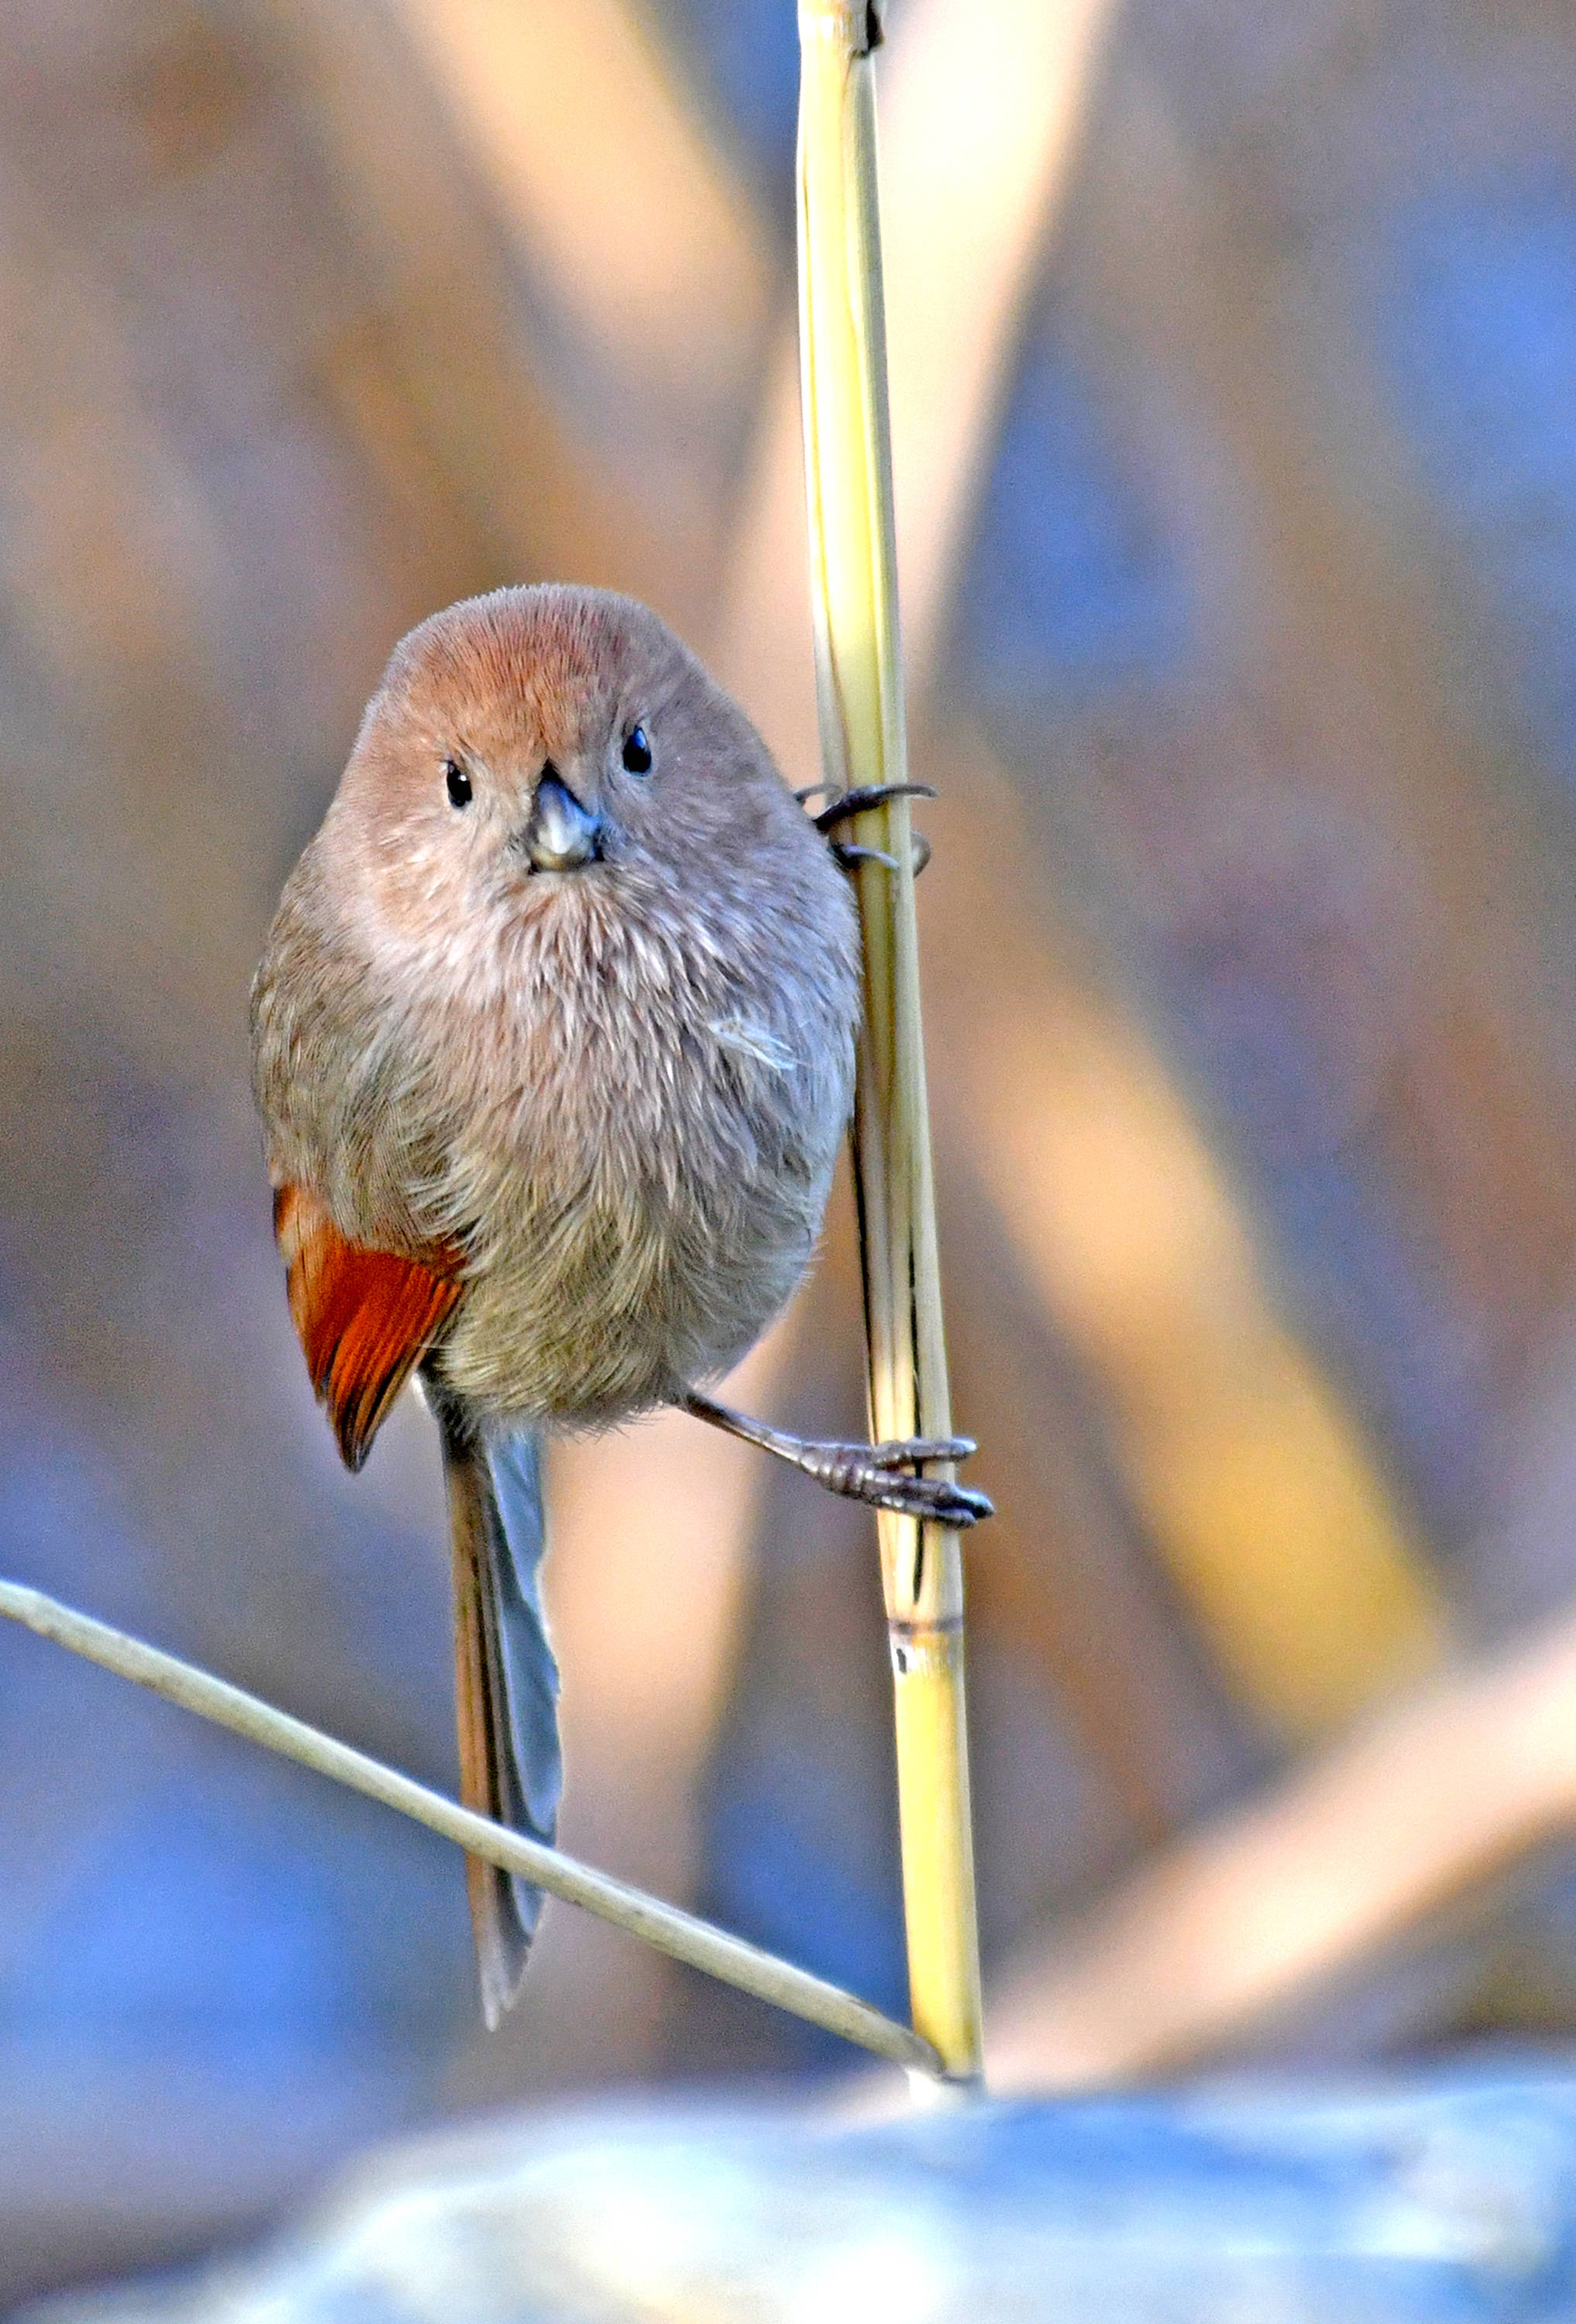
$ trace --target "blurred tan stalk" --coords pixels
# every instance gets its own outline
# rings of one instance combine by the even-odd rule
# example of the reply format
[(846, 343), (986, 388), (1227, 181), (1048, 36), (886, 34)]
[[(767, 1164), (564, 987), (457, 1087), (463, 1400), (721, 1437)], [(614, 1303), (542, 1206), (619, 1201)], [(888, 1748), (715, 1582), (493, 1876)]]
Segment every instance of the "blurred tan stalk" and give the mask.
[[(929, 683), (980, 475), (1005, 390), (1027, 300), (1069, 171), (1112, 0), (1076, 0), (1048, 9), (1037, 0), (1000, 0), (984, 42), (970, 12), (952, 0), (910, 0), (880, 51), (881, 131), (879, 161), (889, 368), (895, 520), (909, 691), (917, 699)], [(742, 493), (714, 659), (725, 682), (742, 696), (792, 780), (807, 783), (818, 769), (810, 611), (793, 581), (806, 558), (797, 336), (784, 327), (763, 391), (754, 457)]]
[(1147, 1533), (1234, 1691), (1270, 1733), (1294, 1742), (1329, 1735), (1387, 1690), (1416, 1680), (1444, 1659), (1451, 1631), (1444, 1593), (1409, 1533), (1362, 1430), (1335, 1387), (1278, 1313), (1261, 1255), (1224, 1170), (1161, 1059), (1125, 1013), (1046, 940), (1055, 897), (1033, 872), (1036, 842), (1017, 788), (975, 730), (954, 718), (931, 745), (925, 762), (944, 770), (945, 796), (925, 812), (937, 848), (925, 887), (938, 1135), (950, 1125), (994, 1205), (1021, 1280), (1068, 1333), (1099, 1392), (1109, 1438)]
[(1505, 1655), (1464, 1670), (1411, 1697), (1269, 1792), (1152, 1860), (1073, 1927), (1061, 1929), (1012, 1966), (994, 1996), (986, 2055), (995, 2089), (1097, 2086), (1197, 2061), (1303, 2002), (1576, 1822), (1576, 1618), (1568, 1618)]

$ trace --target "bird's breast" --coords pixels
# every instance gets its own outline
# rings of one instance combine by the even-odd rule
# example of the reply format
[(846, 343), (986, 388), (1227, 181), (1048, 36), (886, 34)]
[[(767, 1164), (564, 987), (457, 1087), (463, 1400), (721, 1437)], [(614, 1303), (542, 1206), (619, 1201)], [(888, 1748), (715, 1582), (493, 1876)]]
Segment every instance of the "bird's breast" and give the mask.
[(454, 1138), (442, 1199), (451, 1230), (463, 1230), (472, 1256), (466, 1300), (444, 1359), (452, 1385), (495, 1410), (570, 1425), (601, 1425), (660, 1403), (735, 1362), (786, 1302), (813, 1253), (851, 1097), (854, 999), (849, 974), (759, 932), (691, 930), (688, 939), (632, 921), (600, 942), (523, 947), (513, 974), (447, 1037), (472, 1046), (468, 1080), (478, 1099)]

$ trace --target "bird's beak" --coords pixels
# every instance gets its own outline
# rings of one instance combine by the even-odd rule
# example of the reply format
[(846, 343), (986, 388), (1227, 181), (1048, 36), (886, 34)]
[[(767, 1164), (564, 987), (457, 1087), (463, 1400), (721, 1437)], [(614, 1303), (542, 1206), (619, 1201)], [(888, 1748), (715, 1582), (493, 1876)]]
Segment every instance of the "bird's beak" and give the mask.
[(548, 763), (538, 784), (530, 819), (524, 833), (524, 844), (534, 870), (557, 872), (576, 868), (600, 857), (604, 819), (599, 811), (584, 806)]

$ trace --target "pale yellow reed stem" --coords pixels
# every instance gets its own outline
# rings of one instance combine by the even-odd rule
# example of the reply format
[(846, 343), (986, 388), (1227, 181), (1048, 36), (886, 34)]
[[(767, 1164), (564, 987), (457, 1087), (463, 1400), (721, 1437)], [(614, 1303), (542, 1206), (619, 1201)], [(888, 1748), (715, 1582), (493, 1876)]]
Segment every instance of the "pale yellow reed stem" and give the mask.
[[(802, 390), (823, 772), (837, 788), (904, 780), (907, 752), (899, 634), (870, 36), (874, 11), (845, 0), (800, 0), (801, 83), (798, 154), (798, 230)], [(860, 1053), (854, 1139), (869, 1342), (871, 1425), (878, 1438), (952, 1434), (932, 1190), (908, 802), (899, 798), (861, 816), (847, 835), (893, 858), (898, 869), (868, 860), (856, 872), (864, 945), (865, 1019)], [(982, 2071), (981, 2004), (964, 1709), (962, 1563), (956, 1533), (881, 1511), (877, 1521), (892, 1656), (904, 1888), (913, 2024), (940, 2052), (950, 2079), (972, 2084)]]
[(226, 1682), (26, 1587), (0, 1581), (0, 1618), (12, 1620), (186, 1709), (420, 1822), (469, 1852), (627, 1931), (649, 1945), (922, 2075), (934, 2076), (940, 2062), (931, 2046), (853, 1996), (659, 1899), (467, 1809)]

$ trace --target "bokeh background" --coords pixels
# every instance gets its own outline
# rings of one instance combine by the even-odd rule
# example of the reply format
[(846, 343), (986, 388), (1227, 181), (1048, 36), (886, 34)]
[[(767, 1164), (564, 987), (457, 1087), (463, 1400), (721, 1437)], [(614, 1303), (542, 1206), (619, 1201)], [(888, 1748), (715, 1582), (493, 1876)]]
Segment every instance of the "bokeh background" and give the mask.
[[(938, 786), (921, 907), (956, 1403), (1001, 1515), (971, 1548), (972, 1722), (993, 2061), (1001, 2087), (1064, 2087), (1230, 2060), (1333, 2064), (1576, 2032), (1576, 39), (1567, 10), (1525, 0), (893, 0), (880, 74), (898, 474), (917, 772)], [(435, 1445), (412, 1403), (352, 1481), (313, 1406), (286, 1313), (246, 1076), (246, 987), (279, 884), (323, 808), (390, 645), (438, 604), (506, 580), (570, 576), (644, 595), (734, 686), (798, 782), (816, 775), (792, 346), (793, 13), (788, 0), (3, 0), (0, 60), (0, 1566), (207, 1664), (439, 1785), (455, 1783), (446, 1561)], [(252, 2233), (355, 2146), (407, 2123), (605, 2085), (848, 2072), (834, 2046), (551, 1907), (523, 2006), (498, 2037), (480, 2032), (458, 1867), (440, 1844), (20, 1636), (0, 1636), (0, 2299), (191, 2255)], [(883, 1641), (872, 1539), (862, 1517), (680, 1419), (556, 1456), (549, 1591), (566, 1671), (567, 1843), (900, 2009), (903, 1983)], [(862, 1412), (851, 1219), (840, 1191), (820, 1271), (738, 1390), (787, 1422), (856, 1429)]]

